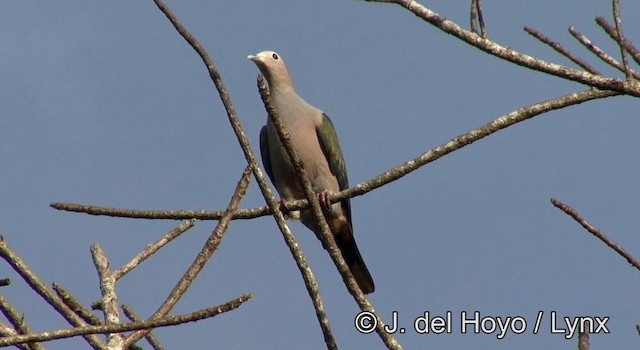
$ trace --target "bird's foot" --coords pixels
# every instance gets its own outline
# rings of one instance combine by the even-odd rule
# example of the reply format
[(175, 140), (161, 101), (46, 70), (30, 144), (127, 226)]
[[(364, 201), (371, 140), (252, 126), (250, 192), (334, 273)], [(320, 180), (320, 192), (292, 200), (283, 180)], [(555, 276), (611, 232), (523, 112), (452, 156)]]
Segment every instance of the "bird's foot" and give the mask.
[(282, 197), (279, 201), (279, 208), (283, 215), (285, 220), (288, 220), (290, 211), (289, 210), (286, 206), (286, 202)]
[(331, 207), (331, 203), (329, 198), (331, 194), (328, 190), (323, 190), (322, 192), (318, 192), (317, 194), (319, 203), (323, 209), (330, 209)]

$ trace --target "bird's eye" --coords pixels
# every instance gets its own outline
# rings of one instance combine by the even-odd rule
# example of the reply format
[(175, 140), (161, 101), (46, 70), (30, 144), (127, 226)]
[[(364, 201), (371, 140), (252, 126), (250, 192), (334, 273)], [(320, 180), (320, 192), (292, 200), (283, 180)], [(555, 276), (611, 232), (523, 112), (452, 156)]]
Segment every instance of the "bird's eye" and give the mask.
[(278, 60), (278, 56), (275, 52), (274, 54), (273, 52), (272, 57), (274, 60)]

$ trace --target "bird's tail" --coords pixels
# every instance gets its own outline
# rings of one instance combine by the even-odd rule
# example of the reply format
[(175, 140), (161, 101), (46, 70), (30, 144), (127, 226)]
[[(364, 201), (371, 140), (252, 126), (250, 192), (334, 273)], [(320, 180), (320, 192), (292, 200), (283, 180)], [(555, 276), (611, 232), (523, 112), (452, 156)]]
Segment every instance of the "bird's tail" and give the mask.
[(367, 294), (375, 292), (375, 284), (360, 253), (354, 238), (350, 225), (344, 224), (334, 237), (337, 245), (341, 252), (346, 263), (350, 270), (363, 293)]

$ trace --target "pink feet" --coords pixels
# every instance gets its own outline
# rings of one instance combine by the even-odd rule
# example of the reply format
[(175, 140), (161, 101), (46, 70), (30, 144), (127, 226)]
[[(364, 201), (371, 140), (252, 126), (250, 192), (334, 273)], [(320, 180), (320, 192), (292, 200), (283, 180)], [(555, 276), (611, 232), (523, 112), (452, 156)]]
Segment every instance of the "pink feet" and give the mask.
[(286, 209), (286, 202), (282, 197), (279, 201), (279, 208), (282, 213), (286, 221), (287, 220), (289, 219), (289, 211), (287, 207)]
[(317, 193), (319, 204), (325, 209), (330, 209), (331, 205), (331, 203), (329, 197), (331, 194), (328, 190), (324, 190), (324, 191)]

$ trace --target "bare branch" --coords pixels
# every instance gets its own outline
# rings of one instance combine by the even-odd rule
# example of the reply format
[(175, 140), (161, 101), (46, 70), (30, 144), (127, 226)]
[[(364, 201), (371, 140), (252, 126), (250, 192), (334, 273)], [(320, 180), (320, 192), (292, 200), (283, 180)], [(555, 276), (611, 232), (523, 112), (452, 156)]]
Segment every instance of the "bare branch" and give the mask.
[[(581, 33), (574, 27), (569, 27), (569, 32), (584, 46), (606, 63), (624, 73), (625, 71), (624, 66), (597, 46), (593, 44), (591, 40)], [(629, 70), (634, 77), (640, 78), (640, 74), (630, 69)]]
[[(5, 240), (0, 239), (0, 256), (23, 278), (26, 283), (50, 305), (68, 321), (72, 326), (77, 327), (86, 326), (85, 322), (68, 307), (64, 303), (61, 299), (56, 296), (43, 282), (9, 246)], [(85, 335), (84, 338), (94, 349), (104, 349), (104, 344), (96, 335)], [(0, 339), (0, 346), (2, 346), (2, 339)]]
[[(0, 311), (7, 319), (13, 326), (16, 334), (30, 334), (31, 330), (25, 321), (24, 316), (19, 314), (18, 312), (11, 304), (4, 295), (0, 294)], [(45, 348), (39, 343), (32, 342), (21, 346), (22, 349), (31, 350), (41, 350)]]
[[(277, 224), (303, 278), (314, 278), (301, 249), (287, 225), (283, 215), (276, 200), (267, 183), (262, 171), (259, 166), (234, 108), (230, 97), (213, 61), (201, 44), (191, 35), (167, 6), (160, 0), (154, 0), (158, 7), (174, 26), (178, 32), (194, 49), (198, 54), (207, 68), (210, 76), (219, 94), (227, 113), (228, 118), (247, 161), (258, 183), (260, 189)], [(323, 309), (316, 308), (316, 314), (321, 325), (325, 342), (331, 343), (332, 334), (326, 332), (328, 321)], [(317, 298), (312, 298), (314, 306), (321, 305), (321, 300)], [(225, 213), (225, 218), (230, 218), (234, 210), (230, 210)]]
[(152, 244), (146, 246), (144, 250), (134, 257), (130, 262), (113, 272), (115, 279), (119, 279), (132, 270), (161, 248), (191, 228), (195, 225), (195, 219), (190, 219), (182, 223)]
[(53, 283), (52, 286), (58, 297), (72, 310), (86, 322), (91, 325), (98, 325), (103, 323), (102, 320), (92, 313), (81, 304), (74, 296), (61, 286), (59, 284)]
[(620, 14), (620, 9), (619, 0), (612, 0), (612, 9), (616, 31), (616, 34), (618, 38), (617, 42), (618, 42), (622, 59), (625, 74), (628, 80), (632, 80), (632, 76), (630, 71), (629, 66), (627, 55), (624, 45), (622, 43), (624, 40), (623, 26)]
[(614, 26), (608, 23), (606, 19), (600, 16), (596, 18), (597, 24), (601, 26), (610, 37), (615, 41), (623, 45), (627, 51), (627, 52), (631, 54), (633, 59), (635, 60), (637, 64), (640, 64), (640, 51), (634, 46), (632, 42), (625, 38), (620, 39)]
[(543, 34), (532, 28), (528, 27), (524, 27), (525, 31), (534, 37), (552, 48), (557, 52), (568, 58), (572, 61), (580, 66), (587, 71), (594, 74), (600, 75), (602, 74), (583, 60), (565, 48), (559, 43), (550, 39)]
[(452, 35), (469, 44), (489, 54), (521, 66), (566, 79), (584, 84), (604, 90), (612, 90), (624, 94), (640, 97), (640, 82), (634, 81), (625, 81), (618, 79), (609, 78), (583, 71), (570, 68), (538, 59), (516, 51), (512, 48), (503, 46), (465, 30), (453, 22), (441, 16), (413, 0), (363, 0), (370, 2), (391, 3), (400, 5), (418, 17), (447, 33)]
[[(111, 208), (87, 205), (82, 205), (71, 203), (51, 203), (50, 206), (55, 209), (64, 211), (84, 213), (91, 215), (102, 216), (122, 217), (144, 219), (160, 219), (183, 220), (189, 219), (206, 220), (217, 220), (221, 218), (224, 211), (213, 211), (171, 210), (143, 210), (133, 209)], [(243, 216), (239, 214), (234, 215), (234, 219), (249, 219), (270, 214), (265, 210), (255, 213), (247, 211), (242, 211)]]
[[(388, 183), (396, 180), (445, 155), (453, 152), (501, 130), (521, 122), (545, 113), (596, 99), (604, 98), (619, 95), (614, 91), (587, 90), (586, 91), (573, 93), (524, 107), (495, 119), (481, 127), (474, 129), (422, 154), (416, 158), (394, 167), (382, 173), (371, 179), (340, 192), (333, 194), (330, 198), (332, 204), (343, 199), (363, 195)], [(247, 219), (259, 216), (269, 215), (269, 208), (263, 207), (254, 209), (236, 211), (238, 218)], [(304, 209), (308, 208), (307, 199), (286, 202), (286, 208), (291, 211)], [(206, 212), (211, 215), (210, 219), (219, 219), (218, 212)], [(109, 208), (101, 208), (106, 212)], [(95, 208), (94, 206), (84, 206)]]
[[(149, 332), (145, 337), (147, 341), (152, 347), (155, 350), (163, 350), (164, 348), (153, 332)], [(138, 321), (142, 321), (141, 319), (130, 306), (123, 304), (121, 307), (126, 316), (132, 321), (136, 322)]]
[[(168, 297), (150, 318), (150, 320), (158, 319), (167, 315), (191, 285), (215, 251), (220, 243), (229, 224), (231, 215), (237, 208), (247, 189), (251, 174), (249, 165), (244, 170), (228, 206), (225, 214), (219, 222), (192, 263), (170, 293)], [(126, 338), (125, 343), (125, 347), (132, 345), (148, 334), (148, 331), (138, 331)]]
[[(273, 122), (276, 128), (278, 135), (286, 150), (296, 170), (298, 179), (312, 208), (324, 235), (330, 236), (327, 250), (340, 254), (335, 242), (330, 232), (329, 228), (320, 208), (318, 201), (313, 191), (301, 161), (291, 144), (290, 138), (279, 118), (271, 102), (270, 95), (263, 76), (259, 75), (257, 81), (258, 88), (264, 105), (269, 117)], [(324, 308), (317, 283), (312, 274), (305, 271), (302, 274), (305, 285), (314, 304), (314, 308), (319, 322), (322, 329), (326, 344), (328, 349), (337, 349), (337, 345), (333, 336)], [(348, 269), (343, 259), (339, 268)], [(354, 277), (349, 274), (350, 283), (355, 283)]]
[(584, 228), (611, 248), (627, 260), (631, 265), (640, 270), (640, 262), (635, 258), (621, 246), (584, 219), (571, 207), (555, 199), (550, 199), (553, 205), (570, 216)]
[(0, 347), (26, 343), (31, 342), (40, 342), (58, 339), (68, 338), (80, 335), (86, 336), (87, 335), (117, 333), (177, 325), (210, 318), (229, 311), (236, 309), (253, 296), (249, 293), (221, 305), (197, 311), (192, 313), (165, 317), (159, 319), (121, 324), (90, 326), (84, 326), (47, 332), (24, 335), (13, 336), (0, 338)]

